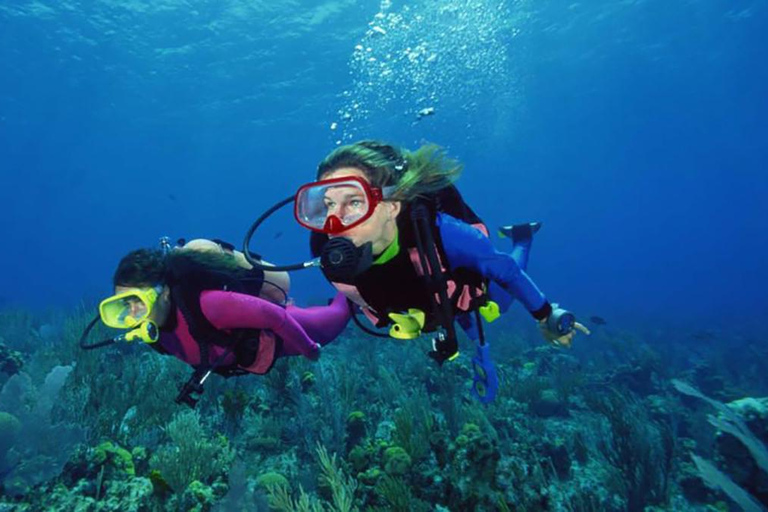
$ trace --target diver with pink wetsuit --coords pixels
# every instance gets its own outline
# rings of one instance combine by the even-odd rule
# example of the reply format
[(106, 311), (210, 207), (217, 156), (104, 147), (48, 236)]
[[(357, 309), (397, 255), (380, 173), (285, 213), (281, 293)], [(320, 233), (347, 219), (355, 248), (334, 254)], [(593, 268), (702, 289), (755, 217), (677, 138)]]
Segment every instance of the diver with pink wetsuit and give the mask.
[[(237, 363), (240, 367), (251, 373), (264, 374), (269, 370), (277, 357), (299, 355), (315, 360), (319, 357), (320, 346), (332, 341), (344, 328), (351, 316), (344, 294), (338, 293), (329, 306), (302, 308), (290, 305), (284, 307), (244, 293), (215, 290), (207, 290), (200, 293), (200, 310), (206, 319), (216, 330), (224, 332), (241, 329), (259, 330), (258, 353), (251, 364)], [(180, 308), (176, 308), (176, 321), (160, 327), (159, 348), (193, 366), (198, 366), (201, 360), (199, 343), (191, 332), (189, 324)], [(209, 356), (210, 364), (222, 357), (219, 366), (230, 366), (236, 362), (236, 354), (225, 346), (213, 344)]]
[[(115, 294), (100, 304), (100, 318), (108, 326), (131, 330), (127, 336), (133, 333), (158, 352), (176, 357), (195, 368), (195, 372), (175, 401), (194, 407), (202, 390), (202, 385), (211, 373), (229, 376), (247, 373), (266, 374), (280, 356), (302, 355), (315, 361), (319, 356), (320, 347), (336, 338), (344, 328), (351, 316), (346, 297), (339, 293), (328, 306), (302, 308), (286, 303), (286, 293), (274, 282), (288, 283), (281, 273), (251, 267), (228, 245), (215, 241), (216, 251), (203, 244), (202, 249), (180, 247), (173, 250), (138, 249), (128, 254), (120, 262), (114, 276)], [(282, 291), (283, 300), (276, 304), (276, 290)]]

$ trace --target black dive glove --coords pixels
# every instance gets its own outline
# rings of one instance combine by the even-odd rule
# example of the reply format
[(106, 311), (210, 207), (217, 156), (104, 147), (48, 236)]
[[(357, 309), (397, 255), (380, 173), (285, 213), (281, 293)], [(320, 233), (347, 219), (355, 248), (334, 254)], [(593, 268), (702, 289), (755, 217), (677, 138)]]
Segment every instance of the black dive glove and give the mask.
[(441, 366), (446, 360), (451, 360), (458, 355), (458, 344), (456, 339), (446, 338), (444, 334), (440, 333), (433, 339), (433, 350), (427, 354)]

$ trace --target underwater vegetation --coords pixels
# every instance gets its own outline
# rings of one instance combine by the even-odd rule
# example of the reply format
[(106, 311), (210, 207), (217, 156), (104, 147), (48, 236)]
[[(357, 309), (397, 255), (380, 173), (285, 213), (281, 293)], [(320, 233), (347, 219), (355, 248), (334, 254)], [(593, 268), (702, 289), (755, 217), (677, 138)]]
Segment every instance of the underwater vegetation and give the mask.
[(21, 311), (0, 312), (0, 511), (66, 510), (135, 511), (378, 511), (551, 510), (556, 511), (761, 510), (768, 504), (768, 408), (765, 348), (743, 339), (739, 351), (723, 344), (693, 345), (677, 332), (631, 333), (609, 324), (572, 351), (541, 346), (535, 331), (508, 323), (489, 329), (502, 386), (495, 402), (485, 407), (470, 398), (471, 369), (464, 360), (438, 368), (426, 356), (428, 341), (373, 340), (352, 328), (328, 347), (316, 364), (299, 358), (281, 359), (265, 377), (211, 378), (196, 410), (175, 404), (174, 398), (190, 371), (183, 363), (139, 345), (124, 344), (86, 353), (76, 347), (90, 314), (80, 310), (63, 314), (32, 315)]

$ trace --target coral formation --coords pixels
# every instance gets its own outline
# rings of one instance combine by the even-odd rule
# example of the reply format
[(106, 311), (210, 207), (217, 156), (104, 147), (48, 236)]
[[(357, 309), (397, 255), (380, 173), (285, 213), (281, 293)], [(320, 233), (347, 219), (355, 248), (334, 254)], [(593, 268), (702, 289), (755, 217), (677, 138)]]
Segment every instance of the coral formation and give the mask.
[[(547, 347), (531, 349), (525, 335), (506, 327), (497, 335), (498, 369), (502, 384), (497, 401), (484, 407), (470, 399), (471, 369), (460, 360), (436, 369), (414, 348), (419, 341), (377, 346), (352, 331), (324, 350), (322, 361), (283, 360), (264, 378), (211, 379), (195, 412), (178, 406), (172, 400), (189, 369), (142, 346), (115, 346), (99, 352), (76, 352), (69, 348), (79, 334), (74, 327), (61, 330), (66, 343), (26, 353), (24, 371), (4, 378), (0, 402), (0, 510), (216, 510), (367, 510), (422, 511), (563, 510), (586, 511), (701, 510), (702, 505), (724, 508), (728, 500), (747, 507), (768, 504), (768, 455), (768, 398), (745, 398), (739, 389), (768, 390), (768, 383), (744, 361), (748, 384), (728, 372), (711, 375), (719, 365), (689, 364), (670, 345), (652, 346), (633, 339), (623, 355), (593, 347), (567, 354)], [(673, 375), (713, 391), (711, 397), (685, 384), (667, 385)], [(66, 325), (81, 326), (85, 319), (74, 316)], [(680, 362), (665, 367), (659, 360)], [(33, 325), (28, 319), (15, 325)]]

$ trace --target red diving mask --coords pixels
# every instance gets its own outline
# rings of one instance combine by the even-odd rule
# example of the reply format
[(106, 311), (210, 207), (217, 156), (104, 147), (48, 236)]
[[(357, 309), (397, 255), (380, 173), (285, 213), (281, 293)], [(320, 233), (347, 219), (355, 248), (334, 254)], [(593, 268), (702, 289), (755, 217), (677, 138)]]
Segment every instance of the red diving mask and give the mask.
[(371, 216), (378, 205), (394, 187), (373, 187), (361, 177), (349, 176), (313, 182), (300, 187), (295, 196), (294, 215), (299, 224), (311, 230), (331, 235), (338, 234), (361, 224)]

